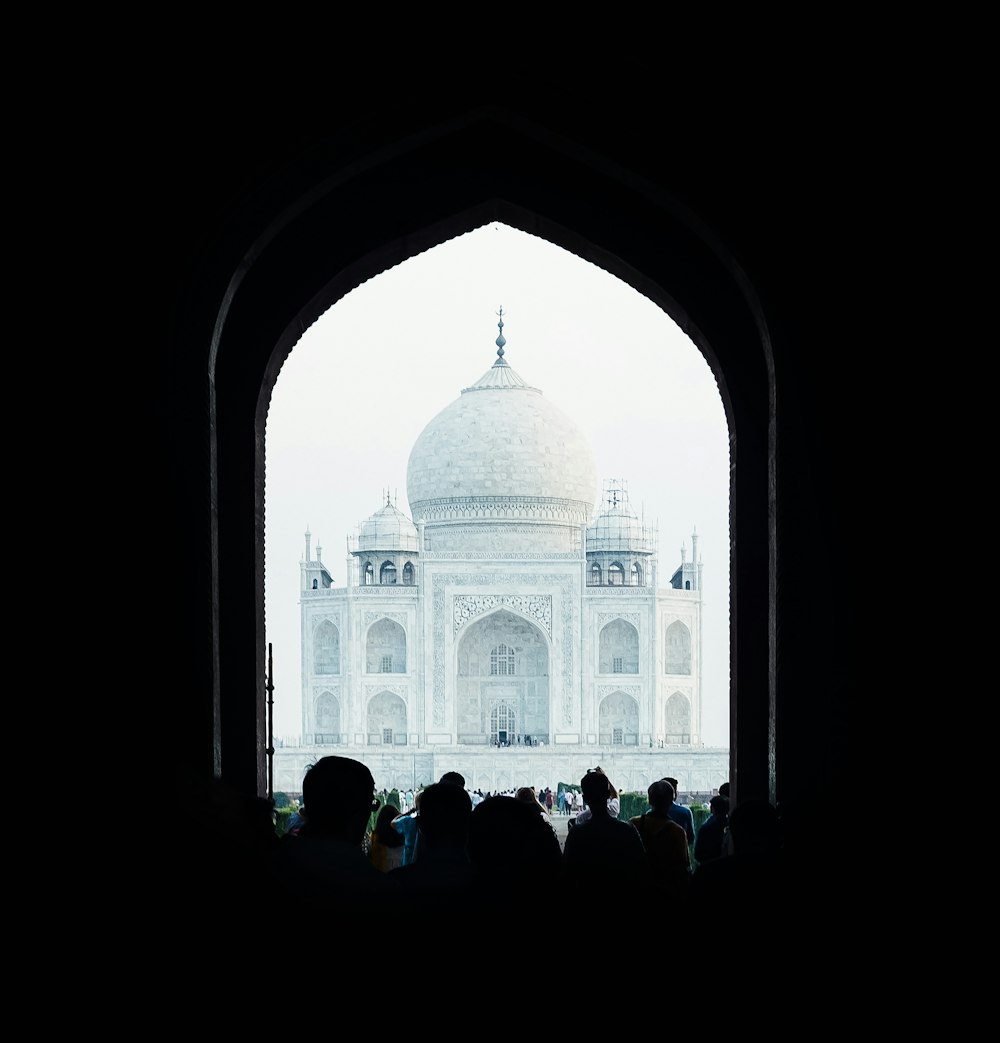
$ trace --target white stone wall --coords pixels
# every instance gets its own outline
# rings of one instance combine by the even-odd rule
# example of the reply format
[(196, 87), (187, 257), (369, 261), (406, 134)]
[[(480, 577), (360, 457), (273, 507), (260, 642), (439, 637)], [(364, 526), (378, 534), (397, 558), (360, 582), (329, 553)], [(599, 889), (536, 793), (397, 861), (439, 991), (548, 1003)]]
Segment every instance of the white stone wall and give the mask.
[[(397, 695), (406, 706), (406, 751), (453, 747), (458, 742), (461, 687), (458, 671), (458, 646), (469, 625), (501, 610), (528, 621), (542, 636), (548, 647), (548, 745), (565, 749), (596, 746), (602, 741), (600, 711), (602, 701), (620, 691), (638, 705), (638, 752), (666, 737), (665, 704), (678, 691), (689, 701), (691, 746), (700, 744), (701, 701), (700, 592), (628, 587), (586, 587), (586, 562), (581, 554), (561, 553), (546, 557), (507, 552), (448, 556), (429, 553), (422, 557), (421, 582), (414, 587), (378, 586), (302, 592), (303, 742), (315, 741), (315, 702), (324, 691), (336, 695), (340, 708), (340, 730), (345, 742), (367, 749), (372, 732), (368, 703), (383, 690)], [(382, 674), (367, 671), (366, 645), (369, 628), (383, 618), (402, 625), (406, 638), (406, 672)], [(620, 619), (638, 631), (638, 673), (615, 674), (600, 667), (600, 634), (603, 626)], [(332, 676), (313, 673), (315, 628), (325, 619), (339, 628), (341, 647), (340, 672)], [(667, 674), (666, 629), (678, 620), (689, 630), (691, 645), (690, 672)]]
[(348, 756), (363, 762), (372, 770), (377, 790), (425, 785), (438, 780), (445, 771), (456, 770), (464, 774), (468, 788), (494, 792), (526, 785), (555, 788), (559, 782), (578, 783), (587, 769), (601, 765), (618, 789), (633, 792), (644, 792), (652, 781), (668, 776), (677, 778), (682, 791), (710, 792), (729, 779), (729, 749), (676, 747), (667, 749), (624, 751), (620, 748), (592, 745), (566, 751), (558, 748), (505, 749), (480, 751), (454, 746), (398, 751), (383, 751), (366, 746), (279, 747), (274, 754), (274, 790), (298, 794), (307, 765), (326, 755)]

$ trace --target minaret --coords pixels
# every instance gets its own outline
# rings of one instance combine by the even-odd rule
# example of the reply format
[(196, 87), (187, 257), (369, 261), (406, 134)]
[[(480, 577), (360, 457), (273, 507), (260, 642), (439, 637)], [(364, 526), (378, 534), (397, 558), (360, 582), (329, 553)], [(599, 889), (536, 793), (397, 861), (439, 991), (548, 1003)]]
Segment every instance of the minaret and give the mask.
[(681, 560), (681, 564), (684, 565), (686, 561), (686, 542), (682, 542), (682, 546), (680, 550)]
[(301, 589), (305, 591), (327, 589), (333, 585), (333, 579), (322, 563), (322, 548), (317, 541), (316, 558), (312, 557), (311, 540), (311, 532), (307, 525), (305, 533), (305, 552), (304, 557), (300, 562)]
[(698, 559), (698, 540), (697, 531), (695, 525), (692, 535), (692, 565), (697, 565)]

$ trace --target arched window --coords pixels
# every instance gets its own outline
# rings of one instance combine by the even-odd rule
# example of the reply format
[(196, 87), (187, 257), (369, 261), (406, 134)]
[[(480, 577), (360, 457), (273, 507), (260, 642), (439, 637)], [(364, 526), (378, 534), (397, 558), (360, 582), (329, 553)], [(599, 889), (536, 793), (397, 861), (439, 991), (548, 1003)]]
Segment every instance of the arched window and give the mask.
[(366, 654), (366, 673), (406, 673), (406, 634), (404, 629), (398, 622), (384, 618), (374, 623), (368, 630)]
[(513, 649), (505, 644), (501, 644), (492, 649), (490, 661), (490, 675), (515, 675), (515, 658)]
[(394, 564), (390, 561), (386, 561), (381, 567), (379, 575), (379, 580), (380, 584), (396, 584), (396, 569)]
[(643, 576), (642, 569), (638, 562), (633, 562), (631, 569), (631, 581), (633, 585), (641, 586), (643, 582)]
[(609, 585), (623, 585), (624, 581), (624, 569), (621, 563), (615, 562), (610, 565), (608, 569), (608, 581)]
[(691, 637), (690, 632), (683, 622), (677, 620), (667, 628), (666, 637), (666, 651), (665, 672), (669, 674), (691, 674)]
[(598, 719), (599, 741), (602, 745), (616, 745), (637, 746), (639, 735), (639, 708), (636, 700), (622, 692), (615, 692), (600, 702)]
[(594, 562), (591, 568), (591, 572), (590, 579), (591, 585), (601, 585), (602, 574), (601, 569), (598, 563)]
[(364, 567), (363, 578), (363, 585), (374, 585), (374, 570), (371, 562), (367, 562)]
[(314, 578), (312, 582), (312, 589), (318, 589), (318, 579)]
[(340, 742), (340, 713), (339, 700), (331, 692), (323, 692), (316, 701), (315, 740), (317, 744), (331, 744)]
[(399, 696), (389, 692), (381, 692), (371, 699), (367, 713), (367, 731), (369, 744), (394, 746), (405, 745), (407, 741), (406, 720), (406, 707)]
[(315, 631), (314, 642), (314, 673), (319, 674), (338, 674), (340, 653), (339, 646), (339, 629), (331, 622), (327, 620), (319, 624)]
[(402, 576), (402, 581), (404, 585), (413, 585), (414, 581), (414, 571), (412, 563), (408, 562), (404, 565)]
[(506, 703), (499, 703), (491, 709), (490, 720), (490, 743), (495, 744), (499, 743), (503, 745), (511, 743), (516, 732), (516, 717), (513, 707)]
[(675, 692), (668, 699), (665, 708), (665, 727), (666, 739), (667, 743), (690, 744), (691, 738), (690, 704), (687, 698), (679, 692)]
[(639, 670), (639, 637), (637, 628), (623, 619), (615, 619), (600, 630), (598, 651), (599, 661), (598, 669), (600, 673), (620, 673), (637, 674)]

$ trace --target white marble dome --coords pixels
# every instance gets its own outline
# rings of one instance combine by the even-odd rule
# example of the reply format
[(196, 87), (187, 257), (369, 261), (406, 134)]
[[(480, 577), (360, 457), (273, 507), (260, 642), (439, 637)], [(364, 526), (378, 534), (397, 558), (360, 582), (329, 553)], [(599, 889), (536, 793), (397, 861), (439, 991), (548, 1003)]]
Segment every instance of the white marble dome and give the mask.
[(591, 447), (572, 420), (545, 398), (539, 389), (528, 386), (502, 357), (502, 347), (492, 368), (428, 423), (414, 445), (408, 461), (407, 484), (408, 502), (415, 522), (445, 525), (466, 521), (516, 523), (534, 527), (549, 526), (578, 528), (589, 519), (597, 490), (596, 466)]
[(381, 551), (403, 551), (414, 552), (418, 550), (417, 533), (414, 523), (394, 506), (388, 503), (372, 515), (362, 524), (358, 542), (358, 550)]

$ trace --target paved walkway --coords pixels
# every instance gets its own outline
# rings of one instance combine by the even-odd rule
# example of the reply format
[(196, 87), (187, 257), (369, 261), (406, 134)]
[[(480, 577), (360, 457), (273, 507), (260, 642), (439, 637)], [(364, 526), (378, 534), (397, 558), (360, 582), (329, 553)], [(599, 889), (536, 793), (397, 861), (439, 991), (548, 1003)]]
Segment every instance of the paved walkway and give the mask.
[(560, 814), (554, 810), (552, 814), (549, 818), (556, 831), (561, 847), (563, 846), (568, 830), (568, 822), (571, 816)]

